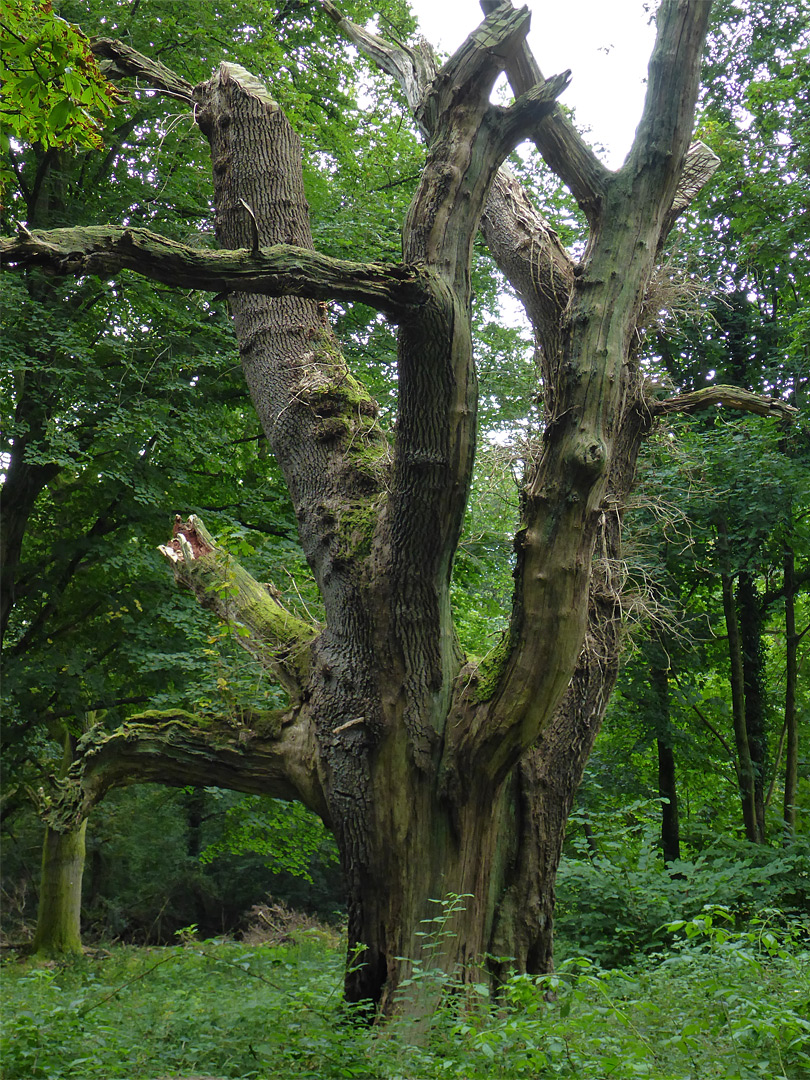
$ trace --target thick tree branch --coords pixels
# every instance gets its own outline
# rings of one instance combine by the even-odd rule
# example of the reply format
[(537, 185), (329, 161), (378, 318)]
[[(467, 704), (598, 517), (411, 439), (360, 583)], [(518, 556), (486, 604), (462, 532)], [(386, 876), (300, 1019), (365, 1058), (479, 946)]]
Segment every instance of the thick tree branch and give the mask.
[(466, 39), (439, 71), (424, 96), (416, 119), (424, 117), (427, 129), (433, 132), (438, 124), (449, 114), (458, 100), (462, 98), (478, 103), (488, 100), (495, 82), (508, 59), (524, 43), (531, 22), (527, 8), (500, 10), (487, 17)]
[[(561, 350), (553, 365), (554, 402), (544, 435), (543, 453), (525, 484), (522, 527), (517, 537), (516, 589), (509, 636), (488, 665), (475, 693), (489, 706), (453, 725), (463, 773), (469, 752), (496, 777), (505, 774), (540, 734), (567, 686), (589, 629), (589, 588), (593, 579), (595, 541), (610, 510), (610, 490), (626, 490), (641, 438), (653, 419), (641, 400), (635, 353), (636, 329), (691, 132), (706, 11), (692, 3), (664, 0), (660, 11), (656, 54), (678, 105), (665, 106), (661, 124), (647, 135), (659, 138), (607, 182), (598, 229), (592, 231), (590, 249), (575, 278), (561, 336)], [(611, 479), (623, 460), (630, 465), (630, 476)]]
[[(597, 224), (599, 211), (611, 173), (599, 161), (560, 109), (556, 109), (533, 133), (534, 142), (547, 164), (571, 191), (592, 227)], [(720, 159), (704, 144), (697, 141), (689, 149), (670, 211), (670, 219), (664, 231), (668, 233), (677, 218), (716, 171)], [(516, 94), (523, 94), (533, 85), (543, 81), (543, 76), (526, 42), (506, 68), (510, 83)], [(485, 13), (510, 4), (511, 0), (481, 0), (481, 8)], [(704, 7), (709, 8), (711, 3), (704, 2)]]
[(459, 660), (451, 622), (448, 592), (451, 566), (466, 505), (474, 457), (477, 392), (470, 329), (470, 272), (472, 245), (494, 176), (534, 110), (550, 108), (567, 81), (565, 76), (541, 85), (511, 111), (498, 109), (489, 102), (491, 88), (506, 59), (522, 41), (528, 28), (528, 12), (511, 10), (492, 14), (464, 43), (437, 75), (421, 104), (421, 117), (431, 137), (428, 159), (402, 231), (405, 262), (430, 267), (443, 284), (445, 301), (425, 308), (421, 317), (401, 326), (399, 341), (399, 412), (385, 540), (390, 553), (390, 593), (401, 599), (388, 626), (392, 663), (403, 663), (402, 682), (409, 704), (404, 720), (422, 761), (428, 762), (434, 737), (424, 718), (439, 732), (446, 721), (446, 705)]
[(696, 196), (713, 176), (720, 164), (720, 159), (704, 142), (697, 141), (692, 144), (687, 152), (667, 222), (664, 227), (663, 236), (667, 235), (677, 219), (688, 207)]
[(293, 699), (299, 699), (308, 675), (311, 642), (320, 629), (292, 615), (272, 594), (269, 587), (260, 583), (226, 552), (217, 546), (199, 518), (193, 515), (184, 523), (178, 515), (175, 521), (172, 542), (158, 549), (172, 562), (176, 580), (194, 593), (202, 606), (214, 612), (220, 619), (235, 626), (239, 643), (262, 662), (271, 666)]
[[(608, 173), (558, 107), (552, 107), (550, 114), (546, 111), (535, 119), (536, 123), (523, 133), (533, 138), (547, 163), (567, 184), (589, 219), (596, 213), (601, 201), (603, 186)], [(343, 17), (331, 0), (326, 0), (323, 6), (326, 12), (354, 44), (379, 67), (397, 79), (423, 131), (429, 136), (432, 130), (430, 119), (424, 112), (424, 102), (436, 73), (431, 51), (411, 49), (386, 42)], [(545, 82), (524, 37), (518, 47), (511, 50), (505, 69), (517, 98)], [(513, 6), (505, 0), (483, 0), (481, 7), (488, 16), (500, 8), (511, 10)]]
[[(597, 221), (609, 172), (599, 161), (560, 109), (556, 108), (538, 124), (531, 136), (545, 162), (570, 190), (592, 227)], [(506, 66), (506, 73), (515, 94), (520, 96), (545, 79), (526, 41), (512, 54)], [(481, 0), (482, 10), (486, 15), (501, 8), (512, 8), (511, 0)]]
[(215, 786), (242, 792), (299, 800), (326, 819), (326, 808), (315, 765), (317, 753), (311, 724), (290, 713), (245, 714), (231, 719), (196, 715), (180, 710), (139, 714), (110, 733), (97, 728), (85, 735), (77, 744), (74, 761), (65, 779), (58, 784), (57, 794), (48, 800), (43, 816), (49, 827), (61, 832), (79, 824), (112, 787), (151, 782), (172, 786)]
[(657, 14), (657, 36), (648, 69), (647, 89), (643, 112), (630, 153), (620, 173), (630, 178), (642, 172), (658, 191), (660, 208), (668, 211), (675, 203), (693, 128), (694, 108), (700, 81), (700, 61), (712, 4), (703, 0), (682, 0), (660, 4)]
[(151, 279), (180, 288), (200, 289), (219, 293), (236, 291), (274, 296), (305, 296), (319, 300), (329, 299), (364, 302), (398, 321), (410, 317), (431, 295), (431, 275), (423, 269), (400, 264), (360, 263), (330, 258), (308, 249), (279, 244), (253, 252), (245, 249), (216, 251), (194, 248), (168, 240), (146, 229), (111, 226), (93, 226), (82, 228), (24, 231), (17, 237), (0, 237), (0, 259), (6, 269), (38, 266), (54, 274), (111, 276), (126, 268)]
[[(574, 281), (574, 264), (551, 225), (533, 206), (523, 187), (508, 167), (504, 166), (496, 174), (482, 217), (482, 231), (488, 247), (496, 263), (517, 293), (536, 334), (543, 346), (543, 360), (547, 363), (549, 358), (558, 355), (561, 317), (569, 301)], [(545, 387), (550, 387), (549, 371), (543, 371)]]
[(149, 58), (118, 40), (103, 38), (91, 39), (91, 50), (97, 58), (101, 58), (99, 68), (108, 79), (127, 77), (133, 77), (144, 80), (149, 88), (157, 89), (189, 103), (193, 103), (193, 88), (191, 84), (158, 61)]
[[(432, 50), (429, 46), (423, 49), (411, 49), (402, 44), (394, 45), (348, 20), (330, 0), (322, 0), (323, 10), (356, 47), (381, 69), (393, 77), (402, 88), (411, 111), (416, 114), (438, 70)], [(426, 129), (422, 128), (423, 134), (428, 135)]]
[(664, 416), (677, 413), (690, 414), (710, 407), (714, 405), (719, 405), (761, 415), (777, 417), (784, 421), (792, 421), (798, 414), (799, 410), (778, 398), (757, 394), (738, 387), (721, 385), (713, 386), (663, 399), (649, 402), (649, 408), (655, 416)]

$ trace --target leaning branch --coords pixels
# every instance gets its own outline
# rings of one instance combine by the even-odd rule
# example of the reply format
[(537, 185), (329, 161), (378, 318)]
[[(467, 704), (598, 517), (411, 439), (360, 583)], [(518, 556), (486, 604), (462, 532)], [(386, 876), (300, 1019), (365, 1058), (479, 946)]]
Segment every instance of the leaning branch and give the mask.
[[(560, 314), (567, 305), (573, 264), (550, 225), (533, 207), (525, 192), (505, 164), (498, 171), (493, 181), (482, 222), (485, 239), (499, 267), (519, 294), (536, 329), (548, 334), (558, 325)], [(386, 41), (346, 18), (331, 0), (323, 0), (323, 10), (365, 57), (396, 80), (405, 94), (412, 113), (426, 141), (430, 142), (435, 134), (433, 112), (424, 107), (438, 74), (438, 68), (432, 48), (423, 39), (414, 49), (400, 42)], [(572, 184), (589, 204), (595, 201), (596, 176), (602, 177), (603, 168), (558, 109), (553, 107), (553, 117), (538, 122), (543, 132), (551, 127), (569, 148), (573, 171)], [(531, 74), (514, 83), (519, 96), (546, 82), (533, 60)], [(523, 40), (515, 51), (522, 55), (529, 50)], [(576, 178), (580, 174), (585, 178), (578, 187)]]
[(330, 258), (312, 250), (285, 245), (249, 250), (214, 250), (194, 248), (164, 238), (146, 229), (108, 226), (32, 231), (23, 228), (17, 237), (0, 237), (0, 260), (5, 268), (41, 267), (50, 274), (111, 276), (126, 268), (150, 279), (176, 287), (221, 293), (244, 292), (276, 296), (300, 296), (320, 300), (359, 301), (384, 312), (396, 321), (404, 321), (428, 301), (432, 293), (432, 277), (426, 269), (400, 264), (362, 263)]
[(202, 606), (214, 612), (221, 620), (234, 627), (237, 641), (261, 662), (269, 666), (294, 700), (299, 700), (308, 676), (311, 643), (320, 628), (292, 615), (273, 594), (272, 587), (258, 582), (228, 553), (217, 546), (199, 518), (193, 515), (184, 523), (178, 515), (175, 521), (172, 541), (158, 549), (171, 561), (177, 582), (192, 591)]
[[(352, 22), (329, 0), (322, 0), (322, 6), (325, 13), (338, 27), (345, 36), (355, 44), (360, 51), (399, 83), (406, 96), (411, 112), (416, 113), (438, 70), (432, 50), (428, 47), (422, 50), (412, 49), (402, 43), (392, 44)], [(429, 133), (423, 126), (422, 132), (428, 137)]]
[(160, 62), (153, 60), (120, 41), (106, 38), (96, 38), (91, 40), (91, 50), (96, 57), (100, 59), (99, 68), (108, 79), (131, 77), (143, 80), (150, 89), (156, 89), (193, 105), (193, 85)]
[[(601, 207), (609, 172), (590, 149), (558, 106), (538, 124), (531, 137), (545, 162), (570, 190), (591, 226), (595, 225)], [(525, 40), (510, 58), (506, 66), (506, 73), (514, 93), (519, 97), (545, 80), (528, 44)], [(481, 0), (481, 9), (487, 15), (501, 7), (512, 7), (511, 0)]]
[(675, 413), (690, 414), (715, 405), (719, 405), (766, 416), (773, 416), (785, 421), (793, 421), (799, 410), (787, 404), (781, 399), (758, 394), (733, 386), (718, 385), (648, 403), (654, 416), (663, 416)]

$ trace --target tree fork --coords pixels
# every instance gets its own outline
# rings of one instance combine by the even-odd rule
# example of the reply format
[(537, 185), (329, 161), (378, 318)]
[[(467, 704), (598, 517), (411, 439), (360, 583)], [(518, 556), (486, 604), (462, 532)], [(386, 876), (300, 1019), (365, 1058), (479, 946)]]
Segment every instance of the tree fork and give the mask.
[[(474, 439), (475, 382), (469, 328), (469, 251), (490, 184), (513, 139), (548, 125), (556, 84), (539, 88), (504, 113), (488, 103), (488, 81), (497, 65), (507, 66), (524, 50), (525, 16), (508, 5), (493, 12), (437, 78), (432, 94), (417, 103), (432, 139), (428, 167), (406, 228), (405, 253), (412, 264), (383, 275), (382, 308), (400, 321), (400, 420), (392, 466), (381, 442), (369, 467), (351, 459), (350, 424), (375, 408), (332, 349), (323, 313), (316, 305), (247, 297), (248, 290), (318, 296), (330, 274), (341, 297), (379, 289), (380, 274), (320, 259), (309, 250), (302, 196), (294, 195), (290, 220), (269, 200), (266, 162), (275, 151), (286, 153), (281, 183), (300, 172), (276, 104), (247, 74), (228, 66), (193, 93), (212, 142), (219, 242), (242, 249), (228, 283), (250, 390), (290, 485), (305, 550), (325, 600), (327, 625), (312, 638), (309, 674), (294, 719), (268, 749), (279, 779), (297, 787), (333, 821), (349, 883), (350, 940), (367, 944), (366, 965), (348, 978), (347, 993), (393, 1007), (400, 981), (423, 954), (419, 923), (432, 915), (428, 898), (470, 893), (439, 958), (445, 970), (474, 978), (476, 958), (501, 939), (527, 969), (550, 964), (550, 914), (563, 825), (615, 676), (622, 603), (611, 580), (610, 559), (618, 556), (620, 513), (610, 498), (628, 491), (639, 446), (652, 418), (641, 397), (635, 362), (635, 321), (675, 196), (688, 141), (705, 6), (664, 1), (642, 128), (625, 171), (598, 176), (605, 190), (590, 202), (594, 233), (585, 266), (572, 267), (545, 234), (544, 248), (558, 272), (556, 302), (544, 314), (554, 401), (541, 466), (528, 480), (511, 636), (486, 694), (474, 690), (469, 669), (463, 671), (449, 616), (448, 587), (453, 552), (467, 495)], [(73, 251), (47, 252), (48, 235), (11, 241), (4, 253), (66, 270), (113, 267), (107, 250), (90, 249), (91, 265)], [(367, 543), (344, 547), (346, 510), (371, 502)], [(206, 739), (178, 723), (179, 754), (169, 746), (167, 759), (192, 761)], [(250, 271), (266, 249), (275, 261), (269, 288)], [(187, 265), (176, 249), (157, 274)], [(448, 90), (454, 71), (465, 88), (457, 100)], [(411, 291), (402, 302), (393, 281), (397, 272)], [(523, 904), (541, 930), (517, 922)], [(320, 379), (327, 388), (328, 410), (318, 408)]]

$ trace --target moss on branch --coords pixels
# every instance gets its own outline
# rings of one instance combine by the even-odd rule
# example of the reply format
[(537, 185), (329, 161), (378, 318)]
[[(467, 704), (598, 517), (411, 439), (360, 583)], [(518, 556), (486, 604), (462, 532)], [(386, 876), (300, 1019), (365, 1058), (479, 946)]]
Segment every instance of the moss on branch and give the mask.
[(45, 798), (42, 816), (48, 827), (60, 833), (75, 828), (111, 788), (149, 781), (171, 786), (213, 786), (254, 794), (269, 794), (288, 799), (298, 799), (319, 813), (324, 807), (307, 726), (298, 720), (295, 712), (246, 710), (229, 717), (193, 713), (180, 709), (146, 711), (129, 719), (111, 732), (96, 727), (78, 742), (73, 763), (64, 779), (57, 782), (56, 794)]
[(651, 412), (658, 416), (675, 413), (690, 414), (717, 405), (749, 412), (760, 415), (773, 416), (790, 423), (798, 414), (799, 410), (779, 398), (757, 394), (739, 387), (724, 385), (717, 385), (647, 403)]
[(194, 514), (185, 522), (177, 515), (172, 542), (159, 548), (172, 561), (176, 579), (195, 594), (201, 604), (229, 624), (235, 624), (238, 642), (275, 670), (286, 689), (295, 697), (299, 696), (309, 674), (310, 645), (320, 628), (293, 615), (272, 595), (267, 586), (259, 582), (226, 551), (217, 546), (200, 519)]
[(125, 268), (170, 286), (218, 292), (247, 292), (276, 296), (295, 295), (321, 300), (360, 301), (388, 314), (394, 321), (410, 317), (428, 300), (433, 290), (431, 274), (426, 268), (392, 263), (362, 263), (330, 258), (310, 249), (281, 245), (254, 250), (214, 250), (193, 248), (162, 237), (148, 229), (111, 226), (92, 226), (61, 229), (29, 231), (23, 227), (17, 237), (0, 237), (0, 260), (6, 269), (38, 266), (55, 275), (79, 275), (90, 273), (108, 277)]

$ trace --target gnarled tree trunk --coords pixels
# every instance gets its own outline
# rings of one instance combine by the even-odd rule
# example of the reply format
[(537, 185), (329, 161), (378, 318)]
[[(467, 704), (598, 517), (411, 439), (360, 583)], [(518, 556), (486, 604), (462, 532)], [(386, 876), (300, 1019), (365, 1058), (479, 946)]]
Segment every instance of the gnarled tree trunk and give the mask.
[[(33, 946), (36, 955), (51, 957), (81, 953), (81, 909), (87, 818), (82, 814), (65, 823), (46, 824), (41, 866), (37, 922)], [(62, 773), (67, 774), (74, 757), (75, 741), (68, 731), (62, 731), (63, 753)]]
[[(636, 359), (645, 298), (664, 237), (696, 186), (678, 187), (689, 146), (708, 3), (663, 0), (645, 108), (632, 151), (622, 169), (612, 174), (596, 160), (554, 104), (568, 76), (544, 80), (525, 45), (529, 12), (486, 0), (487, 19), (439, 71), (423, 51), (388, 44), (343, 19), (330, 2), (323, 7), (355, 42), (403, 84), (428, 144), (426, 166), (403, 228), (403, 263), (364, 265), (326, 258), (312, 250), (296, 136), (266, 88), (241, 68), (225, 64), (195, 91), (115, 42), (97, 43), (120, 72), (138, 72), (190, 101), (212, 148), (218, 253), (191, 251), (141, 230), (91, 229), (35, 234), (0, 243), (15, 264), (42, 263), (61, 272), (115, 272), (125, 265), (157, 280), (228, 291), (248, 389), (292, 495), (303, 547), (323, 599), (326, 625), (306, 625), (221, 553), (196, 519), (178, 523), (167, 551), (179, 580), (209, 606), (246, 629), (245, 644), (265, 658), (289, 692), (289, 708), (271, 718), (244, 717), (240, 732), (201, 716), (154, 717), (108, 736), (90, 735), (51, 816), (63, 829), (79, 820), (110, 785), (140, 779), (227, 786), (303, 799), (335, 832), (349, 891), (349, 949), (363, 948), (345, 984), (349, 1000), (368, 999), (390, 1012), (415, 964), (479, 980), (485, 955), (508, 956), (519, 970), (544, 971), (550, 967), (553, 888), (566, 819), (616, 676), (621, 622), (620, 521), (639, 449), (657, 410), (698, 408), (718, 399), (760, 409), (781, 407), (726, 388), (656, 404), (646, 401)], [(477, 391), (470, 323), (470, 251), (481, 219), (491, 251), (523, 299), (538, 336), (546, 423), (542, 442), (524, 480), (510, 627), (499, 646), (479, 664), (463, 657), (453, 626), (449, 587), (474, 461)], [(321, 301), (331, 297), (373, 304), (399, 324), (397, 428), (391, 445), (377, 426), (377, 406), (341, 357)], [(586, 254), (574, 261), (501, 165), (516, 143), (529, 136), (579, 200), (591, 228)], [(519, 96), (507, 110), (490, 104), (491, 86), (505, 69)], [(436, 901), (450, 897), (446, 923), (433, 941), (423, 935), (437, 915)], [(714, 164), (697, 150), (706, 176)]]

